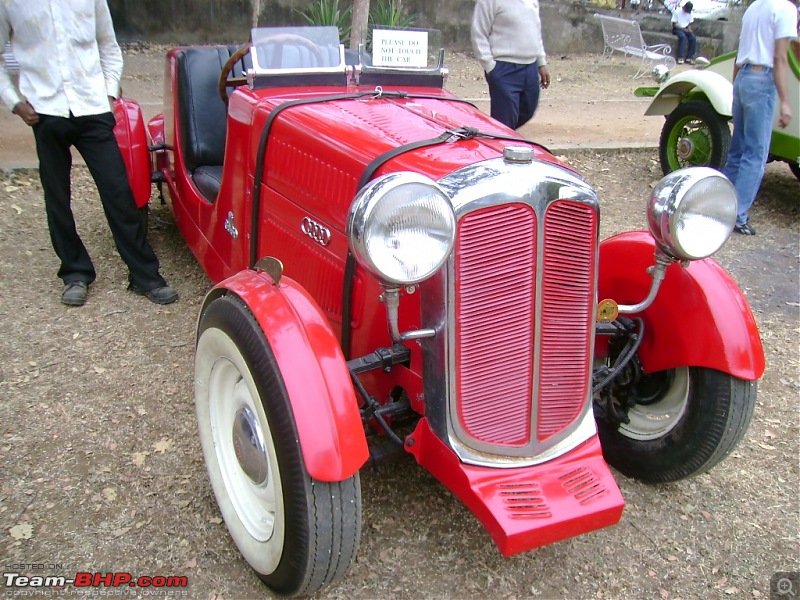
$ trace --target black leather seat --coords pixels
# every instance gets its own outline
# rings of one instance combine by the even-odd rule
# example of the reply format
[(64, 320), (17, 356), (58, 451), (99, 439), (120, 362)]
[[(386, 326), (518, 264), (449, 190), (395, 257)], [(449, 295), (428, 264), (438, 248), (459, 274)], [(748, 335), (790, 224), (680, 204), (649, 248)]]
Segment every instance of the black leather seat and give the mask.
[[(236, 50), (237, 46), (209, 46), (187, 48), (180, 51), (177, 57), (177, 99), (180, 127), (180, 141), (186, 168), (191, 172), (193, 181), (205, 198), (212, 202), (216, 200), (220, 187), (225, 150), (227, 122), (227, 107), (219, 96), (218, 85), (222, 68)], [(241, 77), (246, 67), (243, 61), (239, 61), (232, 70), (232, 77)]]

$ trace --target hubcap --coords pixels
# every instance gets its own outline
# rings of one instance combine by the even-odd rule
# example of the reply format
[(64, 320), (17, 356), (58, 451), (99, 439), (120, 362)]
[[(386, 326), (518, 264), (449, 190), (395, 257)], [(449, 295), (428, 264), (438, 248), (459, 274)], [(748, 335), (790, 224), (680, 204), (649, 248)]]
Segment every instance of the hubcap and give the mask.
[(235, 455), (242, 470), (254, 484), (259, 486), (267, 482), (269, 471), (268, 458), (257, 419), (249, 407), (243, 406), (237, 411), (233, 420), (232, 433), (232, 441)]

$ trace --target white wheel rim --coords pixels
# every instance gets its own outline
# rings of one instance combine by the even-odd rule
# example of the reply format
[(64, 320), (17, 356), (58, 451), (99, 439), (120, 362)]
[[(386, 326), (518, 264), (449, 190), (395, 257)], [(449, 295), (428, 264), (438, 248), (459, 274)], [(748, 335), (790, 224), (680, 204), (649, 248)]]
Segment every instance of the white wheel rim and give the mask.
[[(209, 329), (203, 332), (197, 346), (195, 390), (201, 441), (210, 478), (221, 513), (238, 548), (250, 565), (261, 574), (271, 574), (280, 562), (284, 543), (284, 512), (280, 471), (274, 443), (255, 384), (244, 359), (233, 341), (221, 330)], [(244, 440), (241, 418), (246, 418), (253, 436), (250, 448), (240, 449), (237, 456), (237, 443)]]
[(622, 423), (619, 429), (620, 433), (628, 438), (645, 441), (661, 438), (672, 430), (684, 416), (688, 402), (689, 394), (689, 367), (675, 368), (673, 381), (669, 388), (659, 401), (648, 405), (636, 405), (628, 411), (629, 423)]
[[(264, 542), (270, 539), (274, 528), (276, 507), (274, 486), (275, 478), (268, 468), (261, 481), (254, 481), (243, 464), (247, 464), (247, 454), (257, 453), (259, 445), (264, 455), (258, 458), (268, 465), (267, 443), (271, 447), (268, 452), (274, 456), (271, 437), (267, 442), (262, 428), (254, 417), (257, 410), (250, 390), (235, 365), (225, 358), (220, 358), (214, 364), (209, 380), (209, 408), (212, 436), (217, 457), (225, 487), (238, 517), (249, 534), (257, 541)], [(252, 451), (242, 449), (243, 435), (237, 435), (237, 431), (242, 429), (241, 420), (249, 421), (256, 438), (251, 446)]]

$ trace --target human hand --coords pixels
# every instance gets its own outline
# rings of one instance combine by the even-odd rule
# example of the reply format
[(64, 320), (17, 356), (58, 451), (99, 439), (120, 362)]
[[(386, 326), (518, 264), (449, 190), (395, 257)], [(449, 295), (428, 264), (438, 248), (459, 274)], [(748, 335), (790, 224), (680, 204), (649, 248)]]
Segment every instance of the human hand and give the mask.
[(16, 104), (12, 112), (20, 117), (24, 121), (26, 125), (31, 126), (38, 124), (39, 120), (39, 115), (30, 103), (24, 101)]
[(550, 85), (551, 79), (549, 71), (547, 66), (539, 66), (540, 84), (541, 89), (547, 89)]
[(791, 121), (792, 117), (792, 113), (790, 105), (788, 101), (781, 102), (781, 103), (778, 121), (778, 124), (781, 129), (783, 129), (787, 127)]

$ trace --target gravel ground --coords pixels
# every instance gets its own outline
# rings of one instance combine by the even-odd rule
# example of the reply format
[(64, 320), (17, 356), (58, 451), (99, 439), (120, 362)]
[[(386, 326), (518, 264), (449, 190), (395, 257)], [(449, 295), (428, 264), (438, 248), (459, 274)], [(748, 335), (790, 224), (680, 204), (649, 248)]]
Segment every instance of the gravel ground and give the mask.
[[(150, 233), (166, 278), (182, 293), (180, 302), (162, 308), (126, 291), (126, 269), (115, 252), (95, 191), (84, 169), (77, 167), (72, 185), (79, 230), (99, 268), (86, 307), (71, 310), (60, 305), (56, 260), (50, 246), (37, 174), (27, 169), (0, 173), (0, 278), (6, 289), (0, 311), (0, 520), (0, 561), (3, 571), (69, 577), (80, 571), (129, 572), (134, 576), (187, 576), (189, 588), (169, 591), (190, 598), (266, 598), (271, 596), (239, 556), (221, 521), (205, 471), (194, 419), (192, 379), (194, 328), (200, 302), (210, 284), (173, 227), (166, 207), (154, 205)], [(503, 558), (475, 518), (451, 494), (409, 458), (375, 472), (365, 469), (361, 476), (364, 509), (361, 547), (349, 575), (317, 598), (770, 598), (769, 579), (778, 571), (800, 571), (798, 391), (800, 387), (797, 350), (800, 339), (798, 268), (798, 182), (784, 165), (770, 165), (752, 218), (759, 236), (732, 238), (717, 257), (741, 285), (756, 315), (767, 354), (767, 371), (760, 384), (758, 404), (749, 433), (734, 453), (710, 473), (677, 484), (649, 486), (617, 476), (627, 507), (619, 525), (510, 558)], [(654, 148), (630, 150), (572, 150), (560, 152), (562, 158), (579, 169), (602, 197), (602, 237), (643, 225), (645, 196), (660, 174)], [(144, 595), (144, 590), (123, 589), (119, 592)], [(14, 597), (20, 590), (4, 589), (4, 595)]]

